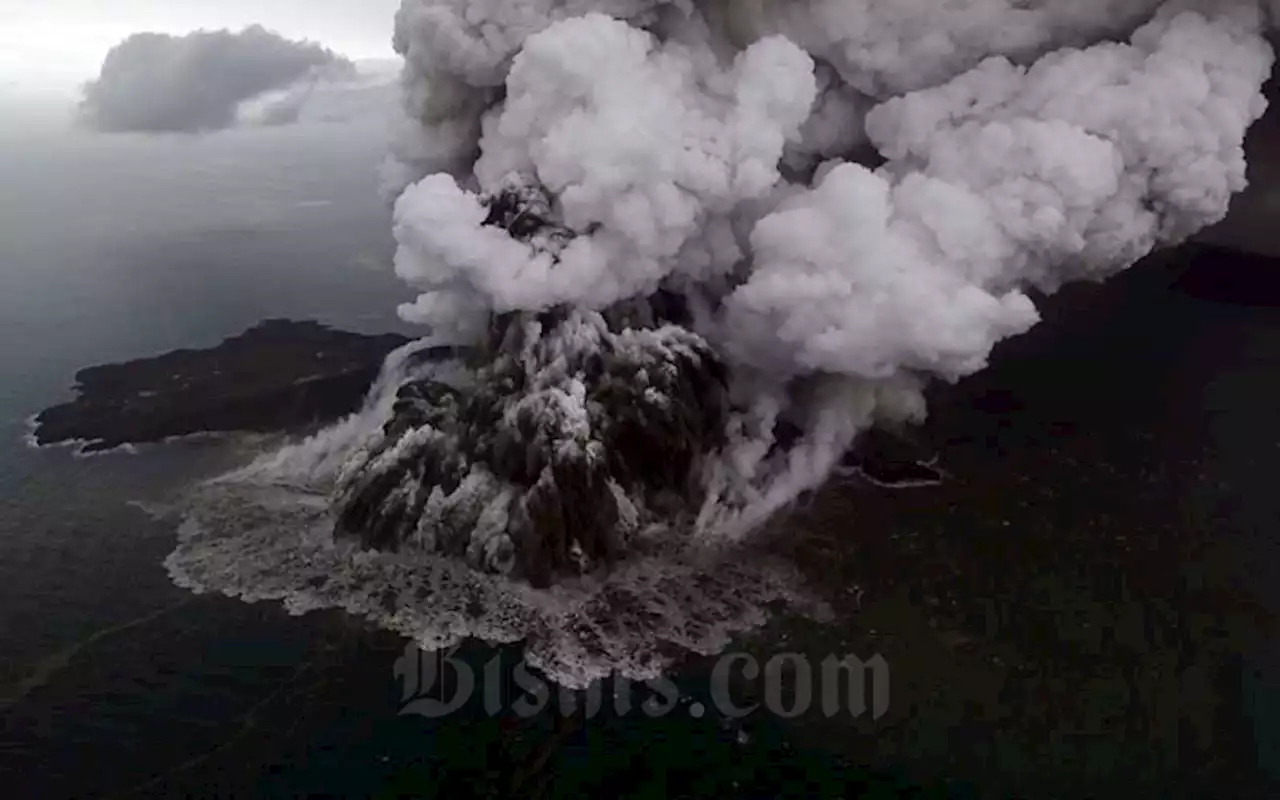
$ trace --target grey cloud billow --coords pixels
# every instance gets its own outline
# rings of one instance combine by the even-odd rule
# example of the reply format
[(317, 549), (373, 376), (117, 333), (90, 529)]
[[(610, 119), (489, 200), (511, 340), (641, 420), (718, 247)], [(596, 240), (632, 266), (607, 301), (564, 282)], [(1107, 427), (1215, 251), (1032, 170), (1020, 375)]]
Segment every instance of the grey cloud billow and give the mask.
[(269, 92), (283, 90), (301, 81), (354, 77), (356, 70), (352, 62), (314, 42), (288, 40), (257, 25), (239, 31), (197, 31), (182, 37), (145, 32), (132, 35), (108, 52), (98, 79), (85, 85), (80, 111), (84, 123), (103, 132), (194, 132), (218, 130), (236, 125), (239, 105)]

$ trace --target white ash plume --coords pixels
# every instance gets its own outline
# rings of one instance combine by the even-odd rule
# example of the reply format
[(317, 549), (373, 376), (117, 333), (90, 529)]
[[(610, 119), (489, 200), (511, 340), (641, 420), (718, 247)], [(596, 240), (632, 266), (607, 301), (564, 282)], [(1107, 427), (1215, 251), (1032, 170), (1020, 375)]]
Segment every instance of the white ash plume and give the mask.
[[(1258, 10), (1245, 2), (1205, 13), (1184, 5), (1164, 7), (1126, 43), (1055, 51), (1025, 68), (990, 52), (1029, 57), (1058, 43), (1131, 28), (1153, 4), (1050, 3), (1012, 9), (1001, 3), (976, 3), (931, 59), (903, 50), (901, 60), (858, 61), (862, 40), (843, 38), (838, 51), (810, 45), (835, 68), (814, 61), (786, 37), (758, 37), (727, 62), (707, 20), (728, 20), (730, 38), (769, 27), (792, 34), (801, 21), (834, 37), (849, 28), (823, 22), (840, 7), (842, 20), (865, 18), (873, 31), (895, 31), (902, 43), (930, 19), (923, 6), (822, 3), (710, 5), (706, 18), (685, 4), (648, 27), (668, 30), (682, 13), (688, 26), (665, 40), (600, 14), (509, 28), (510, 59), (490, 49), (482, 68), (470, 59), (449, 78), (481, 85), (472, 97), (483, 106), (469, 173), (431, 175), (404, 191), (397, 204), (398, 271), (426, 291), (405, 317), (474, 337), (491, 313), (568, 304), (591, 309), (674, 285), (711, 305), (698, 326), (737, 370), (836, 384), (833, 395), (859, 394), (870, 406), (843, 435), (822, 435), (814, 457), (775, 454), (770, 490), (758, 485), (758, 469), (736, 489), (745, 497), (786, 496), (821, 481), (855, 432), (876, 418), (886, 387), (919, 386), (922, 377), (958, 378), (982, 368), (994, 344), (1035, 324), (1039, 316), (1023, 288), (1052, 289), (1067, 279), (1103, 276), (1222, 217), (1231, 194), (1244, 186), (1242, 135), (1265, 107), (1258, 90), (1272, 65)], [(941, 85), (893, 98), (868, 112), (865, 132), (887, 162), (876, 171), (834, 159), (815, 172), (810, 188), (785, 181), (776, 167), (785, 155), (801, 162), (856, 146), (859, 132), (833, 137), (828, 118), (857, 120), (858, 94), (833, 84), (855, 67), (867, 92), (887, 92), (945, 77), (972, 66)], [(550, 215), (576, 235), (552, 251), (485, 225), (481, 198), (513, 178), (543, 186), (553, 199)], [(406, 3), (406, 16), (421, 20), (440, 10), (438, 3)], [(504, 90), (489, 95), (496, 63), (507, 67)], [(801, 420), (810, 428), (831, 412), (821, 404)]]

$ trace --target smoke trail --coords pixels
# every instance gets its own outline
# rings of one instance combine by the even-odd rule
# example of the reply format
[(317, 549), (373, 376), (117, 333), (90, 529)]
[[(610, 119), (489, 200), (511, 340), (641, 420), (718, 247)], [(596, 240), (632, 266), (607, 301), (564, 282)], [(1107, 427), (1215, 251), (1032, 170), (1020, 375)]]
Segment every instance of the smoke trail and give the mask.
[[(356, 571), (465, 569), (491, 603), (526, 602), (500, 636), (529, 636), (536, 662), (569, 682), (617, 668), (642, 674), (663, 659), (638, 664), (622, 655), (640, 642), (667, 641), (699, 649), (760, 618), (763, 604), (791, 592), (775, 567), (734, 572), (739, 603), (707, 639), (678, 633), (694, 621), (665, 614), (618, 634), (610, 621), (661, 602), (646, 574), (678, 574), (695, 584), (728, 574), (711, 554), (753, 545), (750, 533), (827, 477), (859, 433), (880, 421), (919, 421), (929, 380), (955, 380), (984, 368), (995, 344), (1036, 324), (1039, 315), (1026, 290), (1052, 291), (1066, 281), (1101, 278), (1224, 217), (1231, 195), (1245, 187), (1244, 134), (1266, 108), (1260, 90), (1273, 61), (1256, 3), (973, 0), (967, 3), (729, 0), (530, 0), (524, 3), (404, 0), (394, 41), (403, 58), (404, 122), (383, 176), (394, 207), (397, 273), (422, 294), (400, 312), (460, 357), (444, 365), (410, 357), (386, 372), (363, 415), (240, 476), (240, 487), (260, 494), (263, 475), (292, 474), (333, 500), (312, 502), (304, 550), (332, 566), (368, 547)], [(275, 568), (298, 561), (276, 533), (225, 537), (226, 499), (169, 563), (181, 581), (239, 593), (368, 609), (362, 590), (310, 592)], [(421, 616), (453, 588), (406, 599), (399, 588), (383, 622), (424, 641), (494, 631), (491, 623)], [(538, 597), (570, 597), (585, 617), (570, 630)], [(235, 573), (248, 554), (266, 595)], [(684, 606), (705, 627), (707, 604)]]

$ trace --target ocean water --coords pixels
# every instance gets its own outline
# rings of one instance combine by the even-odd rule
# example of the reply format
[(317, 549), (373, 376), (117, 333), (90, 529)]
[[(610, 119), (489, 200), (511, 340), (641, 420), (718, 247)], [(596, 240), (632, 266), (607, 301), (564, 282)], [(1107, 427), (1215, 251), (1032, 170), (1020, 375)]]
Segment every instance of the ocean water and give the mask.
[[(394, 666), (404, 643), (334, 611), (291, 617), (278, 605), (191, 594), (172, 585), (161, 563), (177, 542), (175, 527), (144, 512), (193, 482), (244, 462), (261, 442), (200, 439), (90, 459), (25, 446), (26, 419), (67, 396), (74, 372), (85, 365), (216, 343), (265, 317), (314, 318), (359, 331), (402, 330), (393, 308), (409, 295), (390, 272), (388, 218), (374, 191), (382, 143), (377, 129), (320, 128), (159, 141), (0, 133), (0, 487), (0, 783), (11, 797), (357, 794), (596, 795), (621, 785), (637, 796), (856, 795), (858, 781), (875, 781), (887, 797), (950, 779), (949, 796), (1175, 796), (1268, 797), (1264, 769), (1280, 761), (1274, 632), (1262, 622), (1280, 608), (1280, 497), (1270, 486), (1280, 464), (1280, 294), (1267, 261), (1222, 263), (1221, 280), (1181, 281), (1187, 263), (1152, 261), (1108, 286), (1077, 289), (1048, 303), (1044, 328), (1002, 349), (991, 372), (939, 394), (937, 412), (926, 432), (950, 478), (942, 487), (893, 492), (837, 481), (795, 512), (779, 545), (835, 604), (838, 620), (825, 626), (786, 620), (738, 646), (757, 652), (885, 654), (893, 671), (892, 713), (884, 721), (694, 717), (683, 710), (706, 696), (708, 659), (689, 660), (679, 682), (690, 703), (663, 720), (611, 717), (576, 726), (547, 715), (521, 724), (470, 706), (440, 722), (402, 714)], [(514, 664), (517, 649), (466, 645), (461, 658)]]
[(158, 524), (130, 501), (155, 502), (194, 480), (224, 470), (246, 457), (239, 445), (201, 440), (142, 449), (138, 455), (79, 459), (66, 449), (32, 450), (24, 442), (29, 416), (69, 397), (74, 372), (84, 366), (187, 347), (210, 346), (268, 316), (319, 319), (344, 328), (374, 332), (400, 328), (393, 309), (406, 295), (390, 271), (387, 213), (376, 195), (376, 168), (382, 145), (377, 130), (284, 131), (191, 140), (96, 139), (55, 129), (0, 133), (0, 287), (0, 587), (0, 771), (20, 796), (91, 796), (125, 788), (212, 746), (310, 652), (313, 628), (289, 625), (280, 611), (194, 597), (171, 585), (160, 563), (173, 545), (173, 525)]
[[(291, 618), (279, 605), (192, 594), (171, 584), (162, 562), (178, 542), (174, 523), (147, 513), (194, 483), (245, 463), (267, 444), (259, 438), (196, 439), (82, 459), (67, 448), (33, 449), (26, 441), (30, 416), (70, 397), (74, 373), (84, 366), (215, 344), (268, 316), (318, 320), (351, 330), (413, 332), (395, 317), (395, 306), (413, 296), (392, 274), (389, 213), (376, 194), (377, 168), (385, 146), (380, 127), (352, 125), (228, 133), (204, 138), (89, 137), (53, 127), (0, 131), (0, 374), (0, 718), (0, 777), (8, 797), (371, 794), (399, 786), (419, 791), (477, 791), (486, 769), (475, 754), (512, 746), (501, 722), (476, 709), (439, 723), (399, 714), (401, 687), (392, 670), (405, 642), (333, 611)], [(720, 755), (722, 780), (730, 784), (742, 748), (736, 732), (710, 719), (689, 729), (670, 723), (661, 728)], [(624, 720), (615, 744), (652, 744), (651, 729), (628, 731)], [(467, 651), (480, 663), (495, 652), (477, 645)], [(507, 649), (503, 662), (514, 667), (518, 651)], [(520, 769), (515, 760), (495, 788)], [(541, 721), (522, 739), (535, 743)]]

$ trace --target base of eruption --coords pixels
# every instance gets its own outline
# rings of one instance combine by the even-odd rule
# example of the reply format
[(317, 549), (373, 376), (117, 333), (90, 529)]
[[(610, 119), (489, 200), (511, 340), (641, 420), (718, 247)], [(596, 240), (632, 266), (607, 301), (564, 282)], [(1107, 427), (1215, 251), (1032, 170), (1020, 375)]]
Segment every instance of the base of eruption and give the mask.
[(723, 367), (704, 340), (679, 326), (627, 328), (624, 308), (598, 314), (562, 311), (498, 317), (490, 349), (472, 355), (486, 363), (461, 379), (421, 378), (402, 384), (378, 441), (351, 464), (337, 491), (337, 533), (381, 550), (418, 549), (464, 560), (473, 567), (546, 585), (557, 575), (584, 574), (646, 549), (651, 529), (688, 522), (704, 499), (698, 479), (704, 458), (719, 446), (725, 425), (726, 387)]
[[(613, 673), (641, 680), (656, 676), (683, 653), (719, 653), (734, 635), (763, 625), (779, 607), (822, 618), (827, 607), (807, 597), (790, 566), (743, 542), (705, 548), (693, 532), (704, 500), (707, 461), (723, 448), (731, 410), (726, 367), (706, 340), (689, 330), (687, 309), (675, 294), (660, 292), (647, 300), (622, 302), (599, 312), (565, 308), (493, 315), (487, 338), (472, 347), (443, 354), (420, 341), (391, 355), (362, 412), (338, 426), (197, 488), (180, 504), (184, 520), (180, 545), (165, 563), (176, 582), (197, 591), (216, 591), (248, 600), (279, 599), (295, 612), (337, 606), (434, 649), (470, 636), (497, 642), (525, 641), (527, 661), (564, 685), (582, 686)], [(538, 221), (538, 192), (517, 189), (493, 199), (489, 223), (554, 247), (558, 229)]]
[[(728, 408), (727, 370), (708, 342), (682, 325), (688, 317), (677, 295), (660, 291), (652, 300), (626, 301), (599, 312), (571, 308), (493, 314), (486, 338), (449, 377), (438, 373), (406, 380), (397, 390), (389, 418), (376, 441), (348, 465), (336, 492), (337, 534), (379, 550), (415, 549), (465, 561), (474, 568), (548, 585), (558, 576), (587, 574), (651, 547), (655, 529), (689, 524), (704, 499), (700, 478), (705, 459), (722, 446)], [(575, 234), (552, 221), (549, 195), (534, 182), (513, 180), (503, 191), (484, 199), (490, 210), (484, 224), (504, 229), (513, 238), (554, 256)]]
[(252, 466), (193, 489), (173, 509), (182, 518), (178, 545), (164, 563), (174, 583), (197, 593), (214, 592), (250, 602), (281, 601), (292, 615), (334, 608), (408, 638), (426, 650), (445, 649), (469, 637), (492, 643), (523, 642), (526, 661), (559, 685), (578, 689), (614, 674), (639, 681), (657, 677), (688, 654), (712, 655), (722, 651), (735, 637), (761, 627), (782, 611), (820, 621), (831, 618), (831, 609), (806, 590), (793, 565), (758, 548), (741, 547), (708, 554), (688, 547), (687, 531), (670, 531), (642, 555), (634, 551), (607, 571), (560, 578), (554, 585), (540, 589), (523, 580), (475, 569), (462, 559), (410, 547), (395, 552), (366, 549), (358, 540), (333, 536), (334, 518), (326, 484), (311, 466), (324, 458), (304, 459), (296, 449), (286, 460), (272, 452)]

